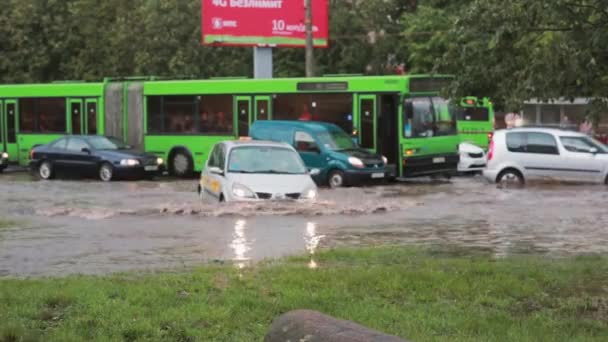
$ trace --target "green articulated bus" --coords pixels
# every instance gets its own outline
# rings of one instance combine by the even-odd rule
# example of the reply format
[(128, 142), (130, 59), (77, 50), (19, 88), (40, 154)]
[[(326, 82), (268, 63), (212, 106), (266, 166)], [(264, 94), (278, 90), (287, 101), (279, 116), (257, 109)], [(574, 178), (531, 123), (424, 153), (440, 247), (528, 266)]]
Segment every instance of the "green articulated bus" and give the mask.
[(467, 141), (479, 146), (487, 150), (494, 131), (494, 124), (495, 116), (492, 102), (487, 98), (479, 99), (476, 97), (466, 97), (461, 99), (460, 108), (458, 112), (458, 129), (463, 141)]
[(104, 83), (80, 83), (72, 82), (68, 83), (40, 84), (34, 85), (0, 85), (0, 150), (6, 151), (9, 155), (9, 161), (25, 165), (29, 162), (29, 151), (37, 145), (47, 143), (64, 134), (104, 134), (104, 125), (103, 116), (97, 113), (104, 113)]
[(363, 147), (377, 152), (387, 157), (389, 163), (397, 165), (398, 175), (403, 177), (450, 173), (456, 171), (458, 160), (457, 147), (460, 141), (456, 123), (457, 106), (440, 97), (440, 91), (453, 79), (448, 76), (411, 75), (401, 76), (345, 76), (335, 75), (316, 78), (267, 79), (263, 80), (232, 78), (201, 80), (160, 80), (152, 78), (106, 79), (100, 83), (65, 83), (57, 84), (0, 86), (0, 100), (3, 125), (2, 142), (11, 155), (11, 160), (26, 166), (29, 156), (29, 150), (36, 145), (46, 143), (61, 134), (97, 134), (121, 138), (130, 145), (158, 155), (166, 160), (171, 173), (178, 176), (187, 176), (202, 169), (212, 146), (219, 141), (248, 136), (250, 125), (257, 120), (313, 120), (333, 123), (344, 129)]

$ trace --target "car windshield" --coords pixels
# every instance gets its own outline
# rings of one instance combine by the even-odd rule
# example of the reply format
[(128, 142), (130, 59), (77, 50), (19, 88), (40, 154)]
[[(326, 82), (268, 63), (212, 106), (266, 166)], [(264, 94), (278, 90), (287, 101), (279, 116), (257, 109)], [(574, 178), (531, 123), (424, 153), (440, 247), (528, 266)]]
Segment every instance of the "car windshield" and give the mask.
[(228, 167), (228, 173), (235, 173), (270, 174), (306, 174), (306, 169), (298, 153), (290, 149), (278, 147), (260, 146), (235, 147), (230, 153)]
[(567, 136), (569, 137), (561, 136), (560, 139), (565, 149), (571, 152), (577, 152), (590, 153), (591, 149), (595, 148), (599, 153), (608, 153), (608, 148), (601, 143), (589, 137), (579, 136)]
[(118, 140), (114, 138), (109, 138), (101, 136), (94, 137), (90, 137), (86, 140), (92, 148), (96, 150), (120, 150), (127, 149), (127, 146)]
[(353, 140), (353, 139), (344, 132), (339, 130), (333, 130), (325, 132), (319, 133), (318, 132), (317, 136), (322, 145), (326, 148), (332, 150), (343, 150), (354, 149), (358, 148), (357, 144)]

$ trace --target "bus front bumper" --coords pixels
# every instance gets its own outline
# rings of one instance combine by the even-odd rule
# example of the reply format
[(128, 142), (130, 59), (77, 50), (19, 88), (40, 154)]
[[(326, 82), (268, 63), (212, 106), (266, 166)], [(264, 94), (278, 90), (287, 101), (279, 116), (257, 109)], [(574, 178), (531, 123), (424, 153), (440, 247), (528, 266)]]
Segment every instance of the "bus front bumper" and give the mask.
[(381, 181), (389, 179), (394, 179), (396, 176), (396, 165), (386, 165), (385, 167), (376, 169), (350, 169), (344, 171), (345, 175), (345, 180), (347, 184), (352, 185), (356, 185), (374, 181)]
[(403, 162), (403, 177), (419, 177), (440, 174), (456, 174), (458, 169), (460, 158), (458, 154), (453, 154), (433, 155), (409, 157), (404, 157)]

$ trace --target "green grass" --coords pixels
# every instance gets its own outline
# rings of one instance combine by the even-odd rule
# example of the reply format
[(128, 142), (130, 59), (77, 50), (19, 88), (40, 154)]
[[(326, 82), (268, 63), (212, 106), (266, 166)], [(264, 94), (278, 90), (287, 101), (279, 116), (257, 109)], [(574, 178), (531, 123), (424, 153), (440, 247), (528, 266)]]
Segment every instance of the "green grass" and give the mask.
[(16, 222), (14, 221), (4, 219), (0, 219), (0, 230), (4, 229), (13, 228), (16, 224)]
[(230, 266), (208, 266), (186, 273), (137, 274), (102, 277), (73, 277), (62, 279), (0, 280), (0, 341), (261, 341), (274, 317), (289, 310), (303, 308), (316, 310), (416, 341), (608, 341), (608, 257), (592, 256), (563, 259), (520, 257), (496, 260), (484, 255), (464, 256), (416, 249), (396, 248), (327, 251), (315, 257), (318, 269), (309, 269), (306, 256), (264, 263), (241, 272)]

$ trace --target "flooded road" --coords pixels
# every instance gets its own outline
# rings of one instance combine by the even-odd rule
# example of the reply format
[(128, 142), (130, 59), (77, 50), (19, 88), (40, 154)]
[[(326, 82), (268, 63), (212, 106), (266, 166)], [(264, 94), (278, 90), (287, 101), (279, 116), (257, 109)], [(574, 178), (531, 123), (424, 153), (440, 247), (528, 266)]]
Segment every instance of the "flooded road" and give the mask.
[(386, 186), (321, 191), (317, 203), (265, 203), (218, 205), (201, 205), (196, 196), (196, 180), (182, 181), (162, 179), (155, 182), (122, 182), (106, 183), (79, 180), (42, 182), (34, 180), (25, 172), (0, 175), (0, 219), (9, 224), (0, 225), (0, 276), (58, 276), (78, 273), (97, 274), (125, 271), (189, 267), (208, 262), (229, 262), (244, 267), (258, 260), (308, 252), (311, 256), (310, 267), (324, 267), (313, 260), (316, 249), (340, 246), (425, 245), (481, 251), (500, 257), (520, 253), (542, 253), (564, 255), (608, 252), (608, 188), (597, 185), (533, 185), (523, 189), (498, 189), (480, 177), (466, 177), (440, 183), (423, 180)]

